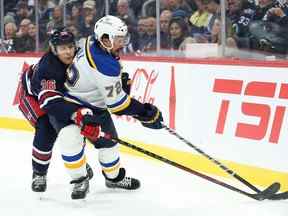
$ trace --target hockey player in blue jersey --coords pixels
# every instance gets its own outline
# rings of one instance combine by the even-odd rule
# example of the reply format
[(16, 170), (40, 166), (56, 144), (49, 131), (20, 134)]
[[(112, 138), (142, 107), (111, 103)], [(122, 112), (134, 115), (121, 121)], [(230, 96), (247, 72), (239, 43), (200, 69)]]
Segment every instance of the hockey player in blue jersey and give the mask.
[[(48, 113), (59, 118), (64, 122), (71, 123), (70, 114), (76, 111), (80, 107), (72, 103), (68, 103), (60, 98), (52, 104), (43, 105), (41, 109), (37, 97), (40, 89), (44, 89), (51, 90), (56, 88), (60, 91), (64, 91), (64, 83), (66, 80), (66, 70), (72, 62), (76, 52), (74, 37), (72, 33), (68, 32), (63, 28), (54, 30), (49, 41), (50, 50), (42, 56), (39, 62), (24, 72), (22, 76), (20, 99), (19, 108), (27, 119), (35, 129), (35, 132), (33, 140), (32, 159), (32, 164), (33, 174), (31, 187), (34, 192), (45, 192), (47, 185), (46, 178), (52, 154), (52, 149), (57, 136), (57, 131), (51, 123), (49, 118)], [(91, 179), (94, 173), (87, 163), (87, 169)]]
[[(125, 173), (125, 168), (122, 167), (117, 143), (111, 137), (117, 138), (117, 133), (113, 122), (110, 113), (118, 115), (128, 115), (132, 116), (140, 121), (144, 127), (155, 129), (162, 129), (162, 114), (156, 106), (148, 103), (143, 104), (132, 98), (122, 89), (121, 72), (119, 61), (118, 53), (124, 46), (127, 33), (127, 27), (123, 21), (116, 17), (112, 16), (105, 16), (96, 22), (93, 36), (88, 37), (86, 41), (77, 53), (72, 64), (67, 71), (67, 79), (65, 86), (67, 91), (64, 95), (65, 99), (76, 103), (84, 107), (77, 110), (70, 118), (74, 120), (75, 124), (71, 124), (64, 127), (59, 132), (56, 144), (60, 146), (63, 160), (75, 186), (72, 193), (72, 199), (80, 199), (85, 197), (89, 189), (89, 182), (86, 176), (86, 171), (85, 166), (86, 160), (82, 138), (80, 135), (81, 126), (92, 114), (98, 118), (92, 125), (99, 125), (101, 130), (101, 136), (96, 139), (92, 140), (88, 138), (99, 151), (99, 155), (98, 159), (100, 163), (106, 186), (110, 188), (135, 189), (140, 188), (140, 181), (134, 178), (127, 177)], [(40, 101), (44, 106), (57, 100), (57, 97), (63, 98), (63, 93), (55, 91), (49, 93), (47, 91), (40, 95)]]

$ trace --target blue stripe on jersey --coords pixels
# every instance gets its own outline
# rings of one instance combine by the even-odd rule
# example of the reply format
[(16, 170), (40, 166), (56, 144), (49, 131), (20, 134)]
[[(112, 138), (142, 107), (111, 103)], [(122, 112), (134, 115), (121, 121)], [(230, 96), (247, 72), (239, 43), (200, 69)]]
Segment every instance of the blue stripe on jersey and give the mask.
[(82, 157), (84, 153), (84, 145), (83, 147), (80, 153), (79, 153), (75, 155), (70, 156), (62, 155), (62, 159), (66, 162), (73, 162), (77, 161), (82, 158)]
[(104, 163), (100, 162), (101, 166), (106, 167), (112, 167), (117, 164), (120, 160), (119, 156), (115, 161), (108, 163)]
[(103, 74), (107, 76), (110, 76), (115, 77), (119, 76), (121, 68), (119, 61), (110, 54), (102, 49), (94, 39), (92, 46), (88, 49), (87, 55), (88, 60), (93, 61), (93, 64), (96, 65), (98, 71)]

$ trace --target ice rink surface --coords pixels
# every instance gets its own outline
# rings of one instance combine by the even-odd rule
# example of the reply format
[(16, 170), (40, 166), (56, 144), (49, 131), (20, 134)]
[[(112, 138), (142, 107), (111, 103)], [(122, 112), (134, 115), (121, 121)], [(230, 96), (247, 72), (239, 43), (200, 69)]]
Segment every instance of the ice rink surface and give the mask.
[(127, 170), (127, 175), (140, 178), (142, 186), (140, 190), (134, 191), (113, 190), (105, 187), (98, 162), (97, 150), (89, 146), (86, 150), (89, 164), (93, 167), (94, 177), (90, 182), (90, 192), (85, 201), (73, 201), (70, 197), (71, 189), (70, 180), (64, 168), (57, 146), (55, 147), (48, 176), (48, 187), (41, 199), (30, 190), (32, 172), (31, 167), (31, 159), (32, 133), (7, 130), (0, 130), (1, 142), (0, 158), (1, 162), (0, 191), (0, 216), (7, 216), (105, 216), (113, 216), (117, 215), (126, 216), (211, 216), (288, 216), (288, 201), (256, 201), (235, 192), (226, 189), (186, 172), (162, 163), (125, 154), (121, 155), (122, 164)]

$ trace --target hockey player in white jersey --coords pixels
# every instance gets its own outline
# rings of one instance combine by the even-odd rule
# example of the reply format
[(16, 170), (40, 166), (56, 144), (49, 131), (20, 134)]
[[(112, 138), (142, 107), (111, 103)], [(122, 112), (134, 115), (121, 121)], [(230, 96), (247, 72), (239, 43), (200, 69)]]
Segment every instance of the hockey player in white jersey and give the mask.
[(100, 126), (102, 135), (96, 139), (90, 140), (99, 151), (99, 160), (105, 180), (106, 186), (110, 188), (135, 189), (140, 188), (140, 181), (134, 178), (126, 177), (125, 170), (122, 166), (121, 168), (118, 144), (110, 138), (117, 138), (117, 133), (112, 119), (110, 113), (118, 115), (128, 115), (132, 116), (140, 121), (144, 127), (155, 129), (161, 129), (163, 120), (162, 115), (157, 107), (148, 103), (143, 104), (132, 98), (123, 90), (122, 85), (126, 85), (121, 80), (121, 68), (119, 62), (118, 52), (124, 47), (127, 31), (127, 27), (123, 21), (116, 17), (107, 15), (96, 22), (93, 36), (88, 37), (85, 43), (78, 52), (72, 65), (68, 68), (65, 86), (68, 91), (65, 95), (66, 99), (84, 106), (71, 116), (76, 125), (69, 125), (61, 129), (56, 141), (60, 145), (65, 166), (69, 173), (75, 186), (72, 193), (72, 199), (80, 199), (85, 197), (89, 189), (89, 184), (85, 167), (86, 162), (85, 157), (84, 148), (81, 144), (80, 128), (86, 121), (89, 116), (98, 116), (97, 120), (92, 123)]

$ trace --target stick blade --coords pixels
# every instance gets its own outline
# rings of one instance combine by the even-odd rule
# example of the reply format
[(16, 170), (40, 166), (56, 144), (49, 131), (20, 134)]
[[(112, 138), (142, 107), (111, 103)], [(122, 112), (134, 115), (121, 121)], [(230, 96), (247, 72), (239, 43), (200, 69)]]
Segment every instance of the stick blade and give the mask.
[(274, 194), (268, 199), (271, 200), (284, 200), (288, 199), (288, 191), (280, 193), (276, 194)]
[(275, 182), (263, 191), (261, 191), (257, 194), (254, 195), (254, 198), (260, 201), (267, 199), (269, 199), (273, 196), (279, 191), (280, 187), (280, 183), (276, 182)]

